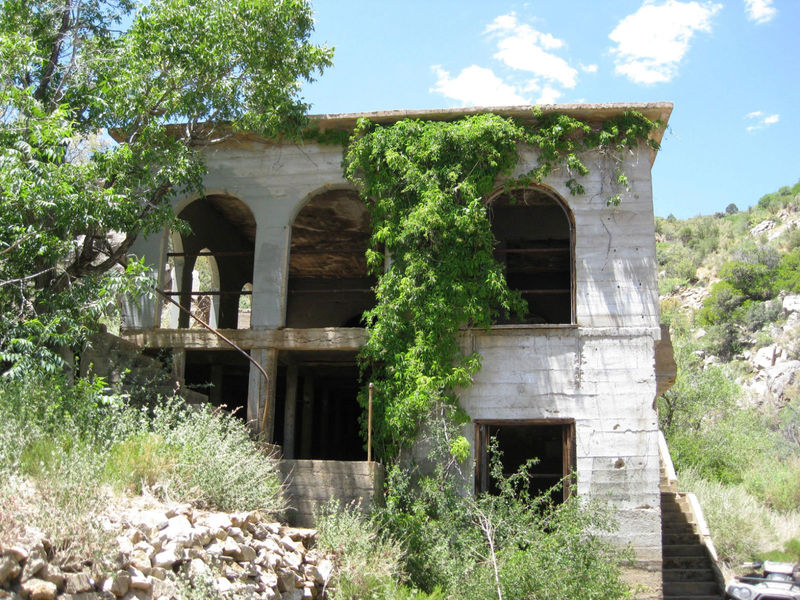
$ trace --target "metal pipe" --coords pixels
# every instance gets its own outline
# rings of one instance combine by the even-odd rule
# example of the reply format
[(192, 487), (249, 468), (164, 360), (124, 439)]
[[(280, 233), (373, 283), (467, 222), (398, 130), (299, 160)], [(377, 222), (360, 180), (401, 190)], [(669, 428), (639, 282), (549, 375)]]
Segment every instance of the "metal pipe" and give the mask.
[(371, 463), (372, 453), (372, 417), (373, 399), (374, 383), (370, 382), (369, 384), (368, 401), (368, 436), (367, 457), (367, 461)]
[(248, 353), (237, 345), (231, 340), (176, 301), (160, 289), (154, 288), (156, 292), (169, 302), (183, 311), (196, 321), (203, 327), (210, 331), (244, 356), (255, 366), (264, 378), (265, 382), (265, 387), (264, 408), (262, 413), (259, 432), (263, 435), (265, 430), (269, 404), (269, 400), (270, 378), (262, 366)]

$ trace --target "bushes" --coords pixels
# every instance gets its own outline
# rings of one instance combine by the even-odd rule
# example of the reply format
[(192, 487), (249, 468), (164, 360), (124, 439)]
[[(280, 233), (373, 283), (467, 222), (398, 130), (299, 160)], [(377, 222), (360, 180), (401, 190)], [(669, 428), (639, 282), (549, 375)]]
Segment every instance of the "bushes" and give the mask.
[(271, 513), (283, 508), (275, 463), (250, 440), (245, 425), (231, 416), (207, 408), (188, 410), (176, 400), (156, 401), (150, 410), (127, 406), (121, 397), (105, 393), (101, 380), (72, 384), (58, 376), (0, 382), (0, 499), (16, 498), (16, 523), (0, 519), (0, 540), (17, 537), (28, 523), (38, 525), (56, 546), (66, 546), (69, 540), (83, 540), (83, 549), (100, 548), (102, 533), (95, 518), (107, 505), (111, 488), (138, 493), (144, 488), (158, 488), (175, 501), (189, 501), (222, 510), (263, 510)]
[(399, 542), (380, 531), (378, 521), (363, 514), (357, 507), (343, 506), (334, 501), (322, 509), (316, 516), (316, 523), (319, 533), (317, 547), (324, 552), (336, 554), (337, 565), (335, 584), (335, 600), (380, 598), (389, 599), (400, 595), (398, 582), (402, 573), (401, 564), (403, 553)]
[(625, 598), (630, 593), (620, 577), (620, 567), (627, 556), (603, 537), (615, 527), (606, 506), (589, 503), (575, 496), (563, 504), (552, 505), (549, 492), (532, 498), (527, 489), (529, 465), (509, 477), (503, 476), (499, 456), (495, 451), (491, 474), (499, 489), (498, 495), (483, 494), (473, 497), (463, 489), (465, 482), (457, 472), (439, 467), (433, 475), (410, 477), (407, 471), (396, 470), (390, 477), (391, 493), (380, 516), (382, 526), (404, 545), (403, 563), (410, 582), (430, 594), (441, 588), (446, 597), (462, 600), (481, 600), (495, 598), (535, 598), (562, 599)]

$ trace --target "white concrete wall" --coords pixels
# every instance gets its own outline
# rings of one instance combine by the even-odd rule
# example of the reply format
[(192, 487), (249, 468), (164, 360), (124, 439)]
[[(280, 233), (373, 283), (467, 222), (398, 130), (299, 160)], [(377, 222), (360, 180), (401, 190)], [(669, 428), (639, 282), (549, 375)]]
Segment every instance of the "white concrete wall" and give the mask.
[[(605, 498), (616, 506), (619, 531), (611, 537), (623, 545), (631, 542), (640, 561), (660, 564), (661, 546), (658, 435), (657, 415), (652, 405), (656, 390), (653, 350), (656, 331), (649, 328), (616, 328), (612, 330), (577, 327), (571, 328), (550, 328), (533, 326), (496, 329), (464, 333), (464, 349), (478, 351), (484, 360), (472, 386), (460, 391), (460, 404), (474, 420), (574, 419), (578, 494)], [(474, 445), (474, 427), (466, 427), (465, 434)]]

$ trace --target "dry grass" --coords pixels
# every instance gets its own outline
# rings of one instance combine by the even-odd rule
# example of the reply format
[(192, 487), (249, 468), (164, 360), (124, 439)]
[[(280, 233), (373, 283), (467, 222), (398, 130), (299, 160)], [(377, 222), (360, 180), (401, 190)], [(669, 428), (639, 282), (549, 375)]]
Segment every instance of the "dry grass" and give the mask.
[(713, 540), (721, 560), (734, 567), (740, 564), (760, 557), (769, 552), (783, 549), (785, 545), (793, 539), (800, 537), (800, 511), (780, 512), (770, 508), (750, 494), (743, 485), (726, 485), (701, 478), (690, 468), (679, 473), (679, 484), (682, 491), (690, 491), (696, 494), (702, 506), (711, 531)]

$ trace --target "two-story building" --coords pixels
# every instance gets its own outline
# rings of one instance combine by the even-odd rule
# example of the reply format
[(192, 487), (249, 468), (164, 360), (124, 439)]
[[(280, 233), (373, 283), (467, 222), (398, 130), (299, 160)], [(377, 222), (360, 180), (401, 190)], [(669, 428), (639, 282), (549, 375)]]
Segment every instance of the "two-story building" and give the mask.
[[(630, 188), (618, 206), (606, 205), (616, 189), (617, 164), (597, 150), (582, 157), (591, 172), (580, 180), (586, 193), (571, 196), (563, 172), (553, 172), (541, 185), (507, 194), (499, 181), (496, 194), (487, 199), (497, 244), (496, 256), (505, 266), (508, 283), (526, 298), (531, 312), (523, 322), (499, 323), (489, 330), (464, 330), (461, 343), (483, 355), (483, 366), (471, 386), (460, 392), (460, 404), (473, 420), (465, 432), (473, 447), (476, 490), (490, 489), (486, 453), (488, 438), (496, 435), (509, 470), (532, 456), (540, 459), (533, 476), (542, 490), (574, 470), (578, 495), (597, 496), (613, 502), (619, 526), (615, 540), (635, 550), (637, 579), (657, 595), (661, 585), (661, 527), (655, 347), (660, 338), (651, 177), (655, 152), (643, 144), (623, 157)], [(187, 385), (208, 394), (210, 402), (239, 408), (288, 458), (363, 462), (366, 456), (359, 426), (357, 350), (366, 338), (360, 315), (375, 301), (364, 255), (370, 233), (368, 213), (357, 193), (342, 175), (342, 146), (268, 140), (248, 135), (238, 135), (206, 151), (205, 193), (176, 200), (173, 210), (190, 224), (191, 233), (168, 232), (137, 241), (134, 249), (158, 274), (160, 287), (186, 307), (201, 311), (212, 324), (257, 360), (269, 375), (269, 385), (255, 366), (212, 334), (192, 326), (189, 316), (161, 301), (129, 308), (123, 336), (144, 346), (172, 349), (176, 372)], [(409, 118), (448, 120), (487, 111), (524, 120), (530, 117), (530, 107), (385, 112), (312, 117), (318, 129), (351, 131), (360, 115), (382, 124)], [(630, 109), (667, 125), (671, 103), (545, 106), (542, 110), (563, 112), (594, 124)], [(536, 166), (536, 151), (521, 146), (518, 173)]]

